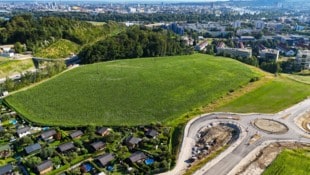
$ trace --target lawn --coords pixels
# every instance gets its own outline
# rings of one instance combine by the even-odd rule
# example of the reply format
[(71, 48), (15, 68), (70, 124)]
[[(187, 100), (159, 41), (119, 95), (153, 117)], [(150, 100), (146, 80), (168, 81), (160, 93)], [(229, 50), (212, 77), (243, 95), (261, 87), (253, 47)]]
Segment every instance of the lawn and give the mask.
[(278, 77), (253, 91), (246, 94), (229, 103), (224, 105), (216, 110), (217, 111), (237, 112), (242, 113), (252, 112), (269, 113), (274, 113), (282, 110), (297, 103), (310, 96), (310, 85), (302, 83), (289, 79), (285, 77)]
[(7, 58), (0, 58), (0, 78), (4, 78), (7, 76), (8, 76), (21, 73), (22, 72), (28, 70), (32, 68), (34, 68), (34, 63), (33, 65), (32, 59), (22, 60), (10, 60)]
[(310, 75), (299, 75), (289, 74), (285, 74), (285, 76), (287, 76), (289, 78), (303, 83), (308, 84), (310, 85)]
[(309, 174), (310, 170), (310, 150), (284, 150), (283, 152), (279, 154), (273, 163), (264, 171), (263, 175), (305, 175)]
[(4, 100), (25, 117), (30, 120), (42, 124), (67, 126), (86, 125), (133, 125), (148, 124), (152, 122), (166, 122), (196, 108), (206, 105), (224, 96), (230, 91), (237, 89), (246, 84), (254, 77), (261, 75), (245, 65), (232, 59), (211, 56), (199, 54), (184, 56), (122, 60), (82, 66), (67, 72), (59, 76), (27, 90), (11, 95)]
[(35, 54), (36, 57), (49, 58), (65, 58), (69, 56), (74, 53), (76, 54), (79, 51), (80, 47), (79, 45), (75, 43), (68, 40), (62, 39), (60, 39), (46, 48), (42, 48), (36, 53)]

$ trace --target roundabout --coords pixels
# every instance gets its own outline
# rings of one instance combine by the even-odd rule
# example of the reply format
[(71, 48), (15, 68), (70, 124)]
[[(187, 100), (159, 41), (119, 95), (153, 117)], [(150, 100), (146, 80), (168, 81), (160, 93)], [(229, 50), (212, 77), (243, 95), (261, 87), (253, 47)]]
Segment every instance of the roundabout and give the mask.
[(197, 135), (204, 128), (211, 128), (218, 125), (226, 125), (237, 129), (238, 133), (235, 138), (229, 144), (228, 148), (216, 157), (207, 163), (194, 173), (194, 175), (234, 175), (248, 162), (257, 155), (259, 151), (272, 143), (301, 143), (310, 145), (310, 132), (306, 131), (296, 123), (296, 119), (297, 119), (307, 113), (310, 108), (310, 98), (275, 114), (262, 114), (254, 113), (248, 114), (226, 113), (221, 112), (205, 114), (195, 118), (188, 122), (184, 130), (183, 140), (175, 167), (170, 171), (160, 175), (183, 175), (191, 165), (191, 162), (187, 161), (195, 156), (191, 150), (196, 150), (195, 145), (197, 148)]
[(288, 127), (286, 125), (278, 121), (272, 119), (268, 119), (262, 118), (264, 119), (257, 119), (253, 122), (254, 126), (261, 130), (270, 134), (283, 134), (289, 131)]

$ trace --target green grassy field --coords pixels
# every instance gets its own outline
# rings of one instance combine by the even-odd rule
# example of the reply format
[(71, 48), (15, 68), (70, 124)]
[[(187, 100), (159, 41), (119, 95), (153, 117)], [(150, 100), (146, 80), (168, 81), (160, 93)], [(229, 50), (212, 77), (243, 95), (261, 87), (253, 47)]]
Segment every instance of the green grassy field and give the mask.
[(282, 110), (301, 101), (309, 96), (310, 96), (310, 85), (291, 80), (285, 77), (277, 77), (277, 78), (253, 91), (246, 94), (229, 103), (219, 107), (216, 111), (238, 112), (242, 113), (253, 112), (270, 113), (274, 113)]
[(11, 75), (17, 74), (24, 71), (28, 70), (32, 68), (34, 68), (34, 63), (33, 65), (32, 59), (22, 60), (10, 60), (7, 58), (0, 58), (0, 78), (4, 78)]
[(308, 84), (310, 85), (310, 75), (300, 75), (288, 74), (283, 75), (286, 76), (289, 78), (303, 83)]
[(80, 48), (81, 47), (77, 44), (68, 40), (62, 39), (60, 39), (46, 48), (43, 48), (36, 53), (35, 54), (36, 57), (49, 58), (65, 58), (69, 56), (73, 53), (77, 54)]
[(279, 154), (273, 163), (264, 171), (263, 175), (309, 175), (310, 173), (310, 150), (284, 150), (283, 152)]
[(249, 67), (234, 60), (230, 59), (199, 54), (194, 55), (170, 57), (124, 60), (86, 65), (72, 70), (30, 89), (15, 94), (4, 99), (19, 112), (32, 121), (39, 123), (53, 125), (84, 125), (88, 124), (99, 125), (132, 125), (147, 124), (158, 121), (165, 122), (194, 109), (207, 104), (225, 95), (230, 91), (248, 83), (251, 78), (261, 75), (254, 71)]

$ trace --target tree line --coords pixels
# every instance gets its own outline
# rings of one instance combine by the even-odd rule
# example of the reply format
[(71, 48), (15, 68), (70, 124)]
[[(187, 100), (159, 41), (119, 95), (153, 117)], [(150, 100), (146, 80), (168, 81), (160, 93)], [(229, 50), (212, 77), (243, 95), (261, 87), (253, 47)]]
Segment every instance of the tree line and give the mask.
[(115, 36), (107, 38), (85, 48), (78, 55), (81, 59), (82, 63), (92, 63), (102, 61), (106, 61), (118, 59), (148, 57), (169, 56), (176, 55), (189, 54), (193, 53), (193, 49), (185, 44), (180, 37), (172, 33), (172, 32), (160, 29), (155, 29), (151, 30), (141, 26), (133, 26)]
[[(219, 16), (212, 13), (178, 13), (150, 13), (152, 14), (144, 13), (133, 13), (123, 14), (114, 12), (100, 13), (96, 14), (84, 12), (62, 12), (34, 11), (30, 13), (36, 17), (48, 17), (52, 16), (76, 20), (93, 21), (107, 22), (110, 21), (122, 22), (131, 21), (141, 21), (149, 23), (155, 22), (159, 22), (166, 21), (164, 22), (184, 21), (192, 23), (207, 21), (220, 22), (230, 22), (236, 20), (255, 20), (263, 18), (268, 19), (277, 19), (278, 16), (283, 16), (285, 12), (276, 12), (272, 11), (272, 12), (267, 11), (259, 13), (254, 14), (250, 14), (246, 13), (242, 15), (234, 13), (225, 12)], [(3, 16), (8, 17), (19, 15), (25, 13), (24, 11), (13, 11), (11, 14), (3, 13)]]

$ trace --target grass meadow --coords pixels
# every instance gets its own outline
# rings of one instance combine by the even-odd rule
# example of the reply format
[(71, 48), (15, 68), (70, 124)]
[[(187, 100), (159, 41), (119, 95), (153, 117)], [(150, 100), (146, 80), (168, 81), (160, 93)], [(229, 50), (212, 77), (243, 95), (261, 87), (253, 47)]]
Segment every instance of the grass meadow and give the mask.
[(280, 76), (253, 91), (250, 92), (218, 108), (216, 111), (238, 112), (241, 113), (255, 112), (264, 113), (274, 113), (280, 111), (297, 103), (305, 99), (310, 96), (310, 85), (293, 80), (286, 77), (282, 77)]
[(310, 173), (310, 151), (309, 149), (307, 150), (285, 150), (277, 156), (277, 157), (268, 168), (264, 171), (263, 175), (306, 175)]
[(34, 68), (34, 63), (33, 65), (32, 59), (22, 60), (10, 60), (7, 58), (0, 58), (0, 78), (4, 78), (11, 75), (18, 74), (24, 71), (28, 70), (32, 68)]
[(79, 51), (80, 47), (79, 45), (71, 41), (63, 39), (59, 39), (61, 40), (56, 41), (46, 48), (43, 48), (41, 49), (36, 53), (35, 54), (36, 57), (49, 58), (57, 59), (61, 58), (65, 58), (69, 56), (74, 53), (76, 54)]
[(82, 66), (67, 72), (57, 77), (36, 86), (25, 91), (21, 91), (6, 98), (5, 101), (25, 117), (30, 120), (37, 123), (51, 125), (71, 126), (84, 125), (107, 125), (111, 126), (148, 124), (152, 122), (167, 122), (187, 112), (208, 104), (224, 96), (229, 92), (249, 83), (250, 79), (261, 75), (249, 67), (237, 61), (227, 58), (198, 54), (183, 56), (152, 58), (121, 60)]

